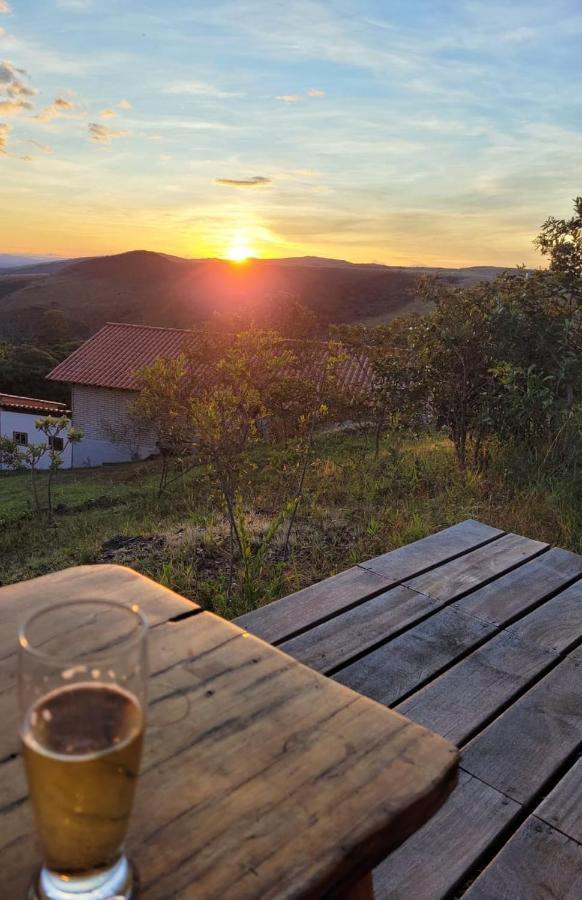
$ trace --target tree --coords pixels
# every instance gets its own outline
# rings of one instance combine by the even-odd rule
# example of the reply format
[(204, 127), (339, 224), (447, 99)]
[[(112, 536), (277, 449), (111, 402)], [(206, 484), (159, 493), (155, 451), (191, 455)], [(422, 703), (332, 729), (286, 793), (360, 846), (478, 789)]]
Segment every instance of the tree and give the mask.
[(417, 316), (400, 318), (389, 324), (371, 328), (359, 325), (334, 326), (333, 333), (354, 359), (359, 359), (362, 365), (369, 369), (371, 376), (366, 388), (358, 393), (351, 409), (351, 418), (356, 415), (364, 421), (371, 421), (374, 431), (374, 455), (378, 458), (382, 434), (387, 426), (416, 426), (426, 411), (423, 403), (422, 380), (417, 343), (420, 332), (419, 321)]
[(0, 466), (17, 471), (29, 471), (31, 490), (35, 510), (40, 513), (42, 509), (39, 497), (37, 481), (38, 465), (43, 458), (48, 457), (48, 472), (46, 484), (47, 510), (49, 522), (53, 522), (53, 496), (52, 489), (55, 476), (63, 464), (64, 454), (70, 445), (79, 442), (83, 439), (83, 433), (72, 426), (66, 416), (59, 417), (47, 416), (36, 420), (35, 427), (47, 438), (45, 443), (33, 443), (23, 447), (18, 445), (12, 440), (5, 437), (0, 438)]
[(168, 488), (171, 463), (175, 461), (180, 468), (180, 476), (185, 472), (183, 461), (194, 453), (196, 448), (189, 413), (189, 403), (193, 387), (187, 366), (186, 358), (183, 356), (176, 359), (160, 359), (140, 372), (140, 393), (129, 409), (137, 429), (150, 428), (154, 431), (162, 462), (158, 491), (158, 497)]
[(415, 344), (426, 403), (436, 424), (446, 429), (453, 443), (460, 467), (465, 470), (470, 450), (475, 464), (480, 464), (484, 441), (491, 429), (491, 387), (493, 379), (492, 368), (497, 360), (495, 343), (493, 339), (492, 323), (496, 315), (497, 299), (495, 288), (485, 282), (465, 288), (447, 284), (433, 278), (426, 278), (420, 284), (421, 297), (434, 305), (434, 310), (418, 322)]
[[(230, 531), (232, 584), (235, 551), (242, 564), (241, 594), (244, 607), (250, 608), (257, 603), (257, 591), (266, 561), (266, 550), (286, 520), (287, 526), (285, 542), (288, 546), (297, 510), (302, 496), (306, 471), (313, 445), (313, 434), (329, 409), (326, 402), (328, 379), (335, 363), (334, 351), (317, 342), (288, 341), (275, 332), (253, 329), (236, 334), (199, 334), (180, 360), (158, 362), (142, 372), (139, 398), (134, 405), (137, 412), (173, 441), (194, 443), (197, 459), (205, 465), (223, 500)], [(247, 476), (254, 465), (253, 452), (258, 445), (281, 441), (293, 441), (298, 460), (296, 484), (273, 517), (271, 524), (259, 544), (249, 543), (250, 529), (245, 514), (243, 495), (249, 480)]]
[(556, 278), (556, 282), (561, 288), (555, 299), (564, 305), (566, 314), (571, 315), (582, 310), (582, 196), (574, 199), (574, 215), (567, 220), (550, 217), (543, 224), (540, 233), (534, 242), (543, 254), (550, 257), (549, 270)]

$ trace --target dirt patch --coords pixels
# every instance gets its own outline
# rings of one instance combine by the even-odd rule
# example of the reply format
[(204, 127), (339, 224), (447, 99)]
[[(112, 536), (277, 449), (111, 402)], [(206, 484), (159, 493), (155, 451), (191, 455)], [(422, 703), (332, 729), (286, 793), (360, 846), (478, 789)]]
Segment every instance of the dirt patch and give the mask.
[(101, 551), (97, 559), (98, 563), (117, 563), (126, 565), (133, 560), (148, 558), (160, 553), (168, 544), (164, 536), (156, 535), (150, 537), (136, 536), (132, 537), (117, 535), (102, 544)]

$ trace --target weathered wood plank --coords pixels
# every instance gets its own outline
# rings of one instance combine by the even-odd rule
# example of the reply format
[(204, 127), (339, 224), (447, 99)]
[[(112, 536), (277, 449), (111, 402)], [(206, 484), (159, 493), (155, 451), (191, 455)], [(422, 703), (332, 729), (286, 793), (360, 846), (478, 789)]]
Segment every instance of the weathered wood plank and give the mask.
[(467, 520), (428, 537), (373, 558), (361, 564), (365, 568), (388, 577), (394, 582), (403, 581), (432, 567), (501, 536), (503, 531), (474, 520)]
[[(158, 626), (176, 616), (198, 614), (201, 608), (128, 568), (115, 565), (97, 565), (76, 567), (25, 582), (0, 588), (0, 722), (16, 721), (16, 676), (17, 630), (22, 621), (36, 609), (68, 599), (110, 599), (128, 606), (138, 605), (151, 626)], [(90, 622), (87, 629), (80, 627), (73, 634), (67, 630), (66, 612), (63, 617), (62, 633), (64, 646), (74, 645), (76, 653), (94, 648), (95, 630)], [(1, 728), (0, 733), (0, 761), (18, 749), (17, 728)], [(105, 615), (99, 633), (99, 644), (104, 647), (107, 643), (108, 623)]]
[(0, 588), (0, 659), (16, 653), (16, 631), (24, 619), (37, 609), (66, 600), (95, 599), (108, 599), (128, 605), (138, 604), (151, 626), (179, 615), (199, 610), (199, 606), (126, 567), (109, 564), (74, 567), (34, 579)]
[(406, 581), (407, 586), (442, 602), (448, 602), (538, 555), (546, 548), (547, 544), (512, 534), (507, 534), (484, 547), (474, 550), (457, 559), (440, 566), (424, 574)]
[(425, 616), (439, 609), (435, 601), (404, 586), (397, 586), (327, 621), (280, 645), (280, 649), (320, 672), (327, 672)]
[[(555, 661), (555, 654), (567, 651), (582, 639), (582, 582), (576, 582), (513, 624), (398, 706), (398, 710), (458, 744), (465, 742), (467, 738), (528, 685), (538, 679)], [(491, 584), (482, 612), (490, 599), (495, 606), (498, 597), (503, 597), (503, 578)], [(516, 613), (517, 603), (510, 601), (504, 613), (498, 606), (492, 620), (503, 623), (505, 614), (509, 619)], [(555, 582), (545, 579), (545, 588), (555, 589)], [(464, 609), (463, 600), (449, 609)], [(522, 584), (524, 591), (530, 580)], [(534, 567), (537, 560), (526, 567)]]
[(582, 694), (582, 666), (566, 658), (504, 712), (467, 745), (463, 758), (463, 768), (518, 802), (527, 803), (580, 745), (582, 738), (582, 717), (580, 713), (580, 698)]
[(578, 842), (582, 845), (582, 759), (579, 759), (535, 811), (536, 816)]
[(235, 623), (255, 635), (271, 643), (276, 643), (347, 608), (391, 586), (391, 580), (385, 577), (356, 566), (337, 575), (333, 576), (236, 619)]
[(463, 896), (471, 900), (539, 900), (545, 898), (559, 900), (578, 900), (582, 895), (582, 846), (532, 816), (525, 822)]
[(446, 803), (433, 818), (374, 871), (375, 900), (438, 900), (449, 895), (458, 884), (464, 880), (481, 855), (519, 812), (520, 806), (477, 779), (460, 772), (458, 786)]
[[(173, 746), (170, 742), (172, 735), (179, 739), (179, 732), (165, 731), (163, 726), (190, 711), (190, 706), (182, 695), (183, 689), (191, 683), (192, 677), (188, 671), (189, 660), (199, 657), (201, 665), (206, 656), (233, 639), (233, 635), (222, 636), (220, 643), (215, 644), (218, 634), (204, 619), (197, 615), (178, 622), (165, 622), (152, 629), (149, 634), (150, 669), (152, 674), (149, 685), (150, 705), (149, 721), (151, 726), (148, 737), (149, 744), (155, 747), (160, 741), (165, 745), (158, 754), (158, 760), (166, 751), (171, 754)], [(10, 658), (0, 663), (0, 720), (3, 724), (0, 734), (0, 809), (18, 802), (26, 796), (25, 782), (20, 759), (19, 716), (17, 705), (16, 667), (14, 658)], [(175, 691), (176, 699), (168, 698), (161, 710), (156, 702), (156, 697)]]
[[(412, 591), (408, 586), (400, 585), (352, 608), (280, 645), (283, 650), (318, 671), (329, 672), (382, 641), (387, 640), (391, 635), (437, 609), (443, 602)], [(486, 609), (488, 603), (495, 605), (500, 597), (510, 599), (504, 617), (509, 618), (516, 613), (518, 595), (522, 598), (521, 603), (532, 605), (582, 570), (582, 559), (564, 551), (551, 551), (488, 585), (482, 590), (487, 592), (486, 597), (481, 596), (479, 609)], [(473, 599), (473, 593), (453, 605), (461, 612), (465, 611), (464, 601)], [(527, 566), (527, 578), (520, 578), (515, 584), (506, 580), (518, 575)], [(564, 631), (569, 631), (574, 624), (575, 612), (571, 622), (564, 622)], [(550, 560), (550, 564), (542, 565), (543, 561), (554, 552), (559, 555)], [(369, 693), (362, 683), (356, 687), (352, 684), (355, 689)], [(364, 661), (360, 667), (356, 662), (356, 669), (367, 668)], [(374, 668), (376, 655), (368, 665)], [(374, 692), (369, 694), (376, 699), (381, 699)], [(501, 611), (496, 611), (503, 622)], [(582, 603), (579, 608), (582, 621)], [(473, 615), (473, 605), (468, 605)], [(383, 657), (380, 649), (377, 656)], [(439, 570), (434, 571), (435, 578)]]
[(493, 624), (501, 625), (532, 608), (549, 595), (582, 574), (582, 557), (564, 550), (554, 548), (465, 596), (454, 604), (464, 611)]
[(472, 520), (468, 520), (425, 538), (392, 551), (288, 596), (235, 620), (239, 626), (272, 643), (283, 641), (312, 626), (416, 574), (501, 536), (502, 531)]
[[(303, 666), (290, 657), (206, 612), (180, 622), (152, 630), (153, 669), (159, 673), (152, 679), (152, 711), (157, 724), (147, 735), (145, 758), (129, 845), (140, 869), (144, 897), (158, 900), (195, 893), (198, 900), (227, 896), (273, 898), (333, 896), (357, 883), (373, 866), (438, 808), (454, 784), (457, 754), (449, 743)], [(22, 896), (34, 856), (26, 803), (16, 802), (0, 812), (0, 849), (3, 877)]]
[(458, 746), (462, 745), (467, 739), (529, 684), (537, 679), (555, 661), (555, 657), (542, 650), (527, 647), (502, 632), (397, 706), (398, 711), (430, 729), (446, 737)]
[(582, 638), (582, 580), (561, 592), (527, 615), (506, 629), (507, 633), (512, 635), (525, 644), (558, 653), (565, 651)]
[(334, 677), (337, 681), (386, 705), (394, 705), (399, 699), (486, 638), (496, 627), (454, 610), (445, 608), (337, 672)]

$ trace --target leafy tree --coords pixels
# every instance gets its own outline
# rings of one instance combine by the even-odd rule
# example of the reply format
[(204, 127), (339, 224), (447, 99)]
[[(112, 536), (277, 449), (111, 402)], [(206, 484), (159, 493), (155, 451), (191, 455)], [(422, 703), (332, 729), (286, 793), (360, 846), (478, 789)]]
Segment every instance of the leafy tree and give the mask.
[(374, 329), (341, 329), (342, 339), (352, 346), (365, 347), (375, 377), (367, 402), (376, 424), (376, 447), (384, 422), (394, 415), (412, 418), (423, 414), (448, 431), (462, 469), (472, 460), (475, 465), (483, 465), (486, 442), (517, 443), (547, 459), (549, 450), (574, 461), (580, 452), (579, 426), (582, 380), (582, 198), (575, 201), (575, 216), (568, 220), (547, 219), (536, 244), (550, 257), (549, 269), (531, 272), (504, 273), (492, 282), (462, 287), (433, 278), (425, 279), (419, 284), (420, 295), (434, 307), (428, 314)]
[[(197, 461), (204, 463), (223, 500), (230, 529), (231, 551), (230, 585), (233, 581), (235, 552), (242, 564), (241, 596), (245, 606), (252, 606), (256, 600), (257, 585), (266, 563), (268, 548), (285, 522), (288, 526), (284, 543), (288, 546), (297, 510), (302, 496), (306, 472), (313, 446), (313, 433), (328, 414), (327, 396), (333, 382), (331, 375), (336, 359), (333, 350), (314, 342), (287, 341), (275, 332), (254, 329), (233, 335), (201, 333), (178, 361), (160, 361), (142, 372), (140, 395), (135, 404), (135, 413), (152, 422), (160, 434), (170, 438), (175, 446), (193, 442)], [(242, 498), (250, 471), (255, 465), (252, 452), (257, 445), (281, 440), (294, 441), (298, 464), (297, 483), (272, 519), (272, 523), (258, 545), (252, 544)]]
[(434, 305), (433, 312), (418, 321), (413, 338), (423, 382), (425, 401), (437, 425), (446, 428), (453, 442), (460, 468), (466, 467), (470, 450), (475, 464), (480, 462), (484, 440), (491, 428), (490, 390), (492, 381), (491, 367), (496, 363), (495, 345), (492, 336), (492, 322), (495, 316), (496, 296), (490, 284), (485, 283), (463, 288), (441, 282), (437, 279), (429, 278), (420, 283), (420, 291), (423, 298)]
[(582, 197), (578, 196), (574, 201), (574, 215), (567, 220), (550, 217), (543, 224), (539, 235), (534, 242), (545, 256), (549, 256), (549, 270), (556, 278), (556, 282), (561, 288), (555, 299), (564, 306), (565, 313), (571, 315), (582, 310)]
[[(47, 416), (36, 420), (35, 426), (46, 438), (46, 442), (33, 443), (24, 447), (5, 437), (0, 437), (0, 463), (3, 467), (17, 471), (29, 471), (31, 490), (35, 510), (40, 513), (42, 509), (39, 496), (37, 483), (38, 465), (43, 458), (48, 457), (48, 473), (46, 483), (47, 510), (49, 522), (53, 522), (53, 496), (52, 489), (55, 476), (63, 464), (65, 452), (71, 444), (80, 442), (83, 438), (83, 432), (71, 426), (67, 416), (59, 417)], [(57, 441), (63, 440), (62, 446), (58, 448)]]
[(141, 371), (140, 376), (141, 389), (138, 398), (130, 407), (130, 412), (138, 428), (149, 427), (154, 431), (162, 462), (158, 491), (159, 497), (174, 479), (170, 479), (171, 465), (174, 461), (180, 473), (176, 477), (180, 477), (188, 470), (184, 465), (185, 460), (192, 457), (196, 449), (189, 414), (189, 403), (193, 386), (189, 375), (185, 356), (177, 359), (160, 359)]
[(426, 413), (423, 401), (423, 382), (417, 343), (422, 331), (417, 317), (402, 317), (389, 324), (373, 328), (345, 325), (334, 327), (333, 333), (354, 359), (359, 359), (361, 364), (369, 370), (371, 375), (367, 387), (358, 393), (350, 411), (350, 417), (372, 422), (374, 431), (374, 450), (376, 459), (379, 454), (381, 436), (388, 425), (393, 428), (417, 425)]

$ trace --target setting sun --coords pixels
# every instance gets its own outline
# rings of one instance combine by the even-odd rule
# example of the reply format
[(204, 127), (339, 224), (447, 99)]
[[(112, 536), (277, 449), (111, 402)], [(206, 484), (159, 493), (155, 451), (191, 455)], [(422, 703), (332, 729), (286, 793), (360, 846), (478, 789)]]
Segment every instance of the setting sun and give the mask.
[(254, 252), (253, 250), (246, 246), (241, 244), (235, 244), (228, 249), (226, 256), (227, 259), (233, 262), (242, 263), (246, 261), (249, 257), (253, 256)]

